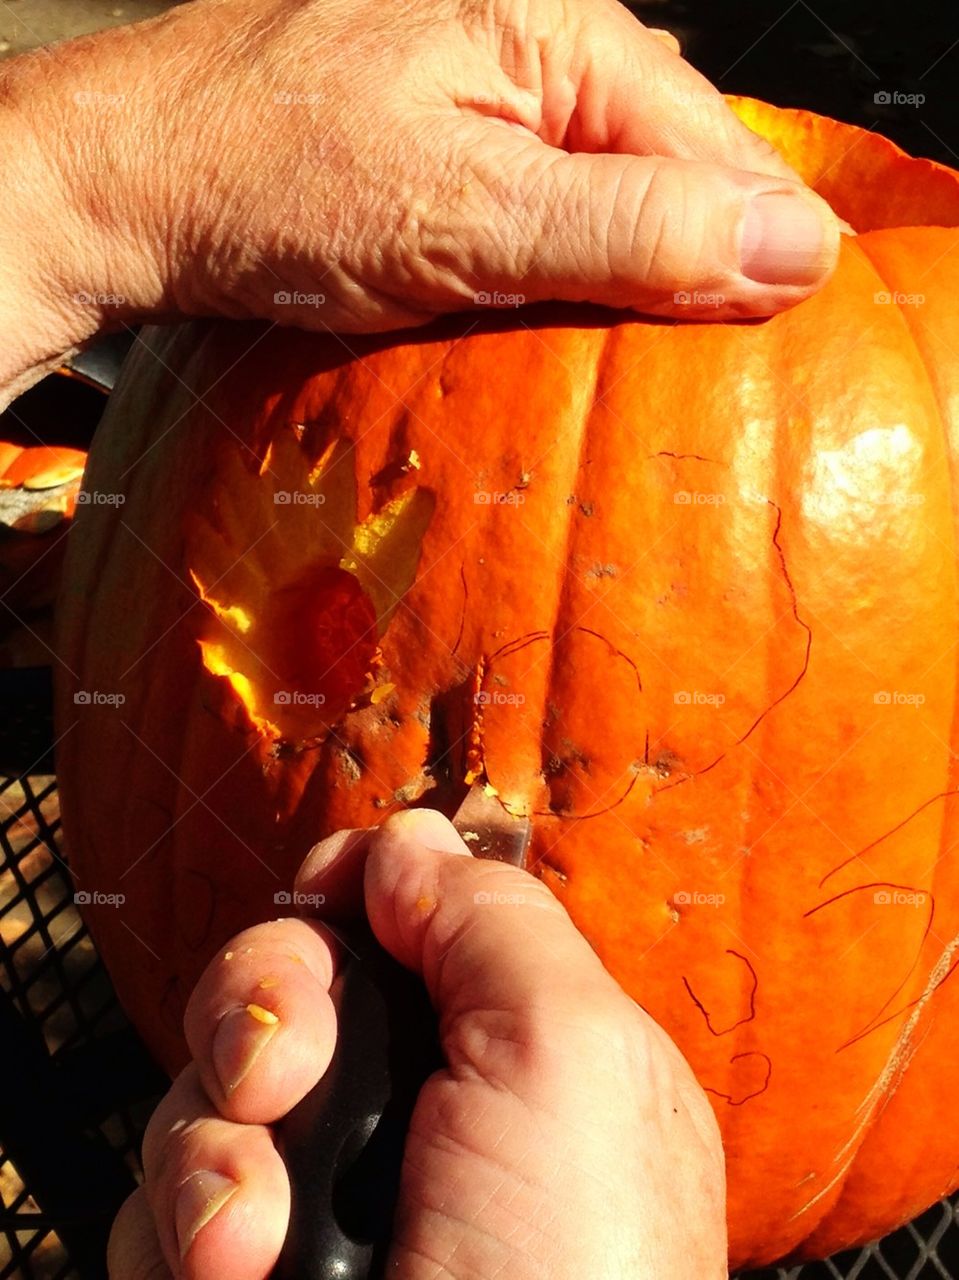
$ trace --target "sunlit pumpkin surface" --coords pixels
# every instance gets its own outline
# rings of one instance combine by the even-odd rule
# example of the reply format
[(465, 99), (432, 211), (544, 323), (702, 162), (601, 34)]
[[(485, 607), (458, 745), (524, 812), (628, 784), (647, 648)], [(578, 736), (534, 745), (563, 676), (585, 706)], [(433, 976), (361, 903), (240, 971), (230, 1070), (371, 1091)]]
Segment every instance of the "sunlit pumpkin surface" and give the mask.
[(127, 496), (124, 506), (84, 506), (73, 534), (63, 618), (59, 761), (67, 842), (81, 889), (126, 895), (122, 907), (93, 902), (88, 918), (122, 999), (150, 1046), (171, 1069), (183, 1063), (182, 1006), (211, 953), (244, 924), (275, 915), (304, 852), (331, 829), (369, 824), (411, 802), (451, 809), (469, 776), (489, 782), (511, 810), (535, 817), (530, 868), (553, 888), (615, 976), (676, 1037), (716, 1107), (728, 1153), (733, 1264), (826, 1253), (887, 1231), (959, 1184), (959, 1134), (952, 1121), (959, 1024), (959, 899), (956, 693), (959, 364), (959, 177), (869, 134), (804, 114), (739, 103), (747, 122), (773, 139), (862, 235), (845, 243), (837, 276), (820, 296), (766, 323), (688, 326), (643, 322), (626, 313), (558, 306), (449, 318), (396, 343), (211, 324), (152, 334), (114, 394), (85, 485)]

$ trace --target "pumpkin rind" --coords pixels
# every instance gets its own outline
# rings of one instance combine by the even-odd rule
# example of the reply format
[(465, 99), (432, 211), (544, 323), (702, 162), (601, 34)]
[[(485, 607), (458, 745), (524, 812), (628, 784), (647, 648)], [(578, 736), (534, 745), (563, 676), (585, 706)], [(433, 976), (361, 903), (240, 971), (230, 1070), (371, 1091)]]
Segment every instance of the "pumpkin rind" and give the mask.
[[(845, 243), (837, 276), (818, 297), (764, 324), (674, 326), (592, 308), (535, 307), (516, 315), (450, 317), (394, 346), (385, 338), (332, 339), (252, 326), (197, 325), (151, 336), (124, 373), (92, 452), (86, 486), (127, 500), (81, 511), (71, 540), (62, 627), (59, 761), (65, 828), (79, 888), (126, 901), (92, 903), (86, 914), (121, 997), (155, 1054), (173, 1070), (185, 1060), (179, 1020), (191, 985), (216, 948), (241, 926), (272, 915), (305, 851), (328, 830), (372, 823), (409, 802), (451, 804), (466, 774), (480, 771), (515, 811), (534, 815), (533, 862), (618, 979), (676, 1038), (715, 1104), (728, 1154), (733, 1265), (842, 1248), (895, 1226), (959, 1183), (959, 1143), (942, 1122), (959, 1019), (959, 873), (952, 847), (957, 814), (955, 471), (959, 454), (959, 252), (954, 231), (929, 226), (875, 231)], [(269, 714), (283, 677), (242, 656), (243, 620), (269, 634), (271, 592), (294, 578), (311, 547), (328, 566), (333, 521), (349, 573), (362, 545), (378, 630), (369, 670), (350, 669), (350, 709), (329, 723), (319, 705), (275, 724)], [(263, 513), (278, 513), (277, 449), (306, 494), (331, 446), (349, 460), (287, 551)], [(376, 528), (396, 549), (381, 560), (359, 530)], [(831, 126), (798, 114), (789, 126), (827, 139)], [(921, 306), (876, 302), (882, 293), (923, 294)], [(217, 667), (209, 646), (230, 642), (234, 657)], [(382, 585), (387, 565), (403, 561), (403, 583)]]

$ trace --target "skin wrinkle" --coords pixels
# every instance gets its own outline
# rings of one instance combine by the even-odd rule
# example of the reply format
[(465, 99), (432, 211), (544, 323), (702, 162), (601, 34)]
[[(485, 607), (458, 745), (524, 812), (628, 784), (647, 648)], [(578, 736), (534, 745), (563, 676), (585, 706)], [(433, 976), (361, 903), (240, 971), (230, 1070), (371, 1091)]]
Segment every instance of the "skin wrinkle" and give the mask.
[[(597, 1132), (595, 1122), (578, 1126), (574, 1118), (579, 1112), (588, 1115), (596, 1097), (595, 1076), (591, 1079), (594, 1087), (570, 1091), (567, 1075), (576, 1078), (576, 1070), (567, 1064), (562, 1076), (557, 1079), (557, 1093), (554, 1105), (550, 1105), (550, 1095), (545, 1094), (534, 1103), (522, 1102), (528, 1123), (535, 1123), (537, 1115), (543, 1114), (549, 1124), (560, 1123), (566, 1132), (566, 1149), (555, 1153), (555, 1158), (558, 1164), (567, 1163), (575, 1177), (592, 1180), (605, 1191), (613, 1190), (606, 1177), (594, 1175), (575, 1158), (575, 1153), (584, 1145), (598, 1138), (602, 1142), (603, 1134)], [(654, 1122), (656, 1105), (661, 1105), (661, 1092), (654, 1085), (653, 1094), (658, 1103), (650, 1105), (654, 1114), (642, 1119), (641, 1124)], [(628, 1081), (635, 1077), (630, 1070), (619, 1073), (610, 1072), (614, 1080)], [(487, 1086), (490, 1082), (490, 1076), (472, 1077)], [(582, 1064), (583, 1070), (588, 1071), (592, 1059), (588, 1057)], [(471, 1127), (479, 1128), (482, 1121), (478, 1121)], [(562, 1036), (558, 1034), (557, 1041), (565, 1043)], [(582, 1101), (582, 1107), (576, 1106), (578, 1099)], [(543, 1133), (547, 1126), (538, 1126)], [(507, 1085), (507, 1091), (516, 1095)]]
[[(564, 1210), (550, 1200), (553, 1211), (539, 1226), (533, 1226), (520, 1208), (513, 1212), (510, 1199), (503, 1200), (501, 1194), (505, 1183), (516, 1179), (504, 1177), (503, 1182), (492, 1191), (486, 1203), (478, 1211), (479, 1215), (483, 1213), (495, 1199), (499, 1208), (510, 1211), (515, 1223), (516, 1230), (526, 1227), (534, 1231), (536, 1239), (541, 1241), (550, 1237), (552, 1226), (563, 1220)], [(603, 1191), (608, 1190), (608, 1179), (600, 1178), (580, 1162), (560, 1158), (559, 1164), (569, 1166), (569, 1179), (561, 1176), (556, 1179), (558, 1185), (578, 1185), (585, 1181), (597, 1183)], [(526, 1188), (516, 1185), (514, 1192), (514, 1198)], [(523, 1249), (524, 1256), (528, 1256), (530, 1246), (528, 1242)], [(475, 1223), (471, 1219), (463, 1224), (474, 1229)], [(508, 1166), (503, 1166), (504, 1174), (510, 1173)]]
[[(544, 1095), (549, 1089), (540, 1089), (540, 1093), (530, 1101), (523, 1100), (513, 1091), (508, 1091), (522, 1111), (524, 1129), (531, 1126), (538, 1137), (535, 1142), (541, 1142), (557, 1122), (570, 1132), (566, 1147), (575, 1150), (577, 1140), (589, 1137), (591, 1128), (575, 1129), (571, 1116), (576, 1114), (576, 1095), (557, 1097), (557, 1107), (550, 1107)], [(465, 1138), (453, 1138), (450, 1150), (456, 1152), (460, 1149), (468, 1155), (479, 1155), (480, 1148), (472, 1149)], [(588, 1112), (597, 1100), (594, 1093), (584, 1092), (583, 1112)], [(472, 1133), (485, 1132), (482, 1114), (468, 1126)], [(579, 1161), (559, 1155), (560, 1160), (567, 1158), (569, 1165), (585, 1176), (591, 1176), (587, 1170), (579, 1170)], [(474, 1076), (474, 1082), (480, 1088), (488, 1088), (490, 1083), (488, 1078)], [(605, 1189), (609, 1189), (607, 1181), (597, 1175), (594, 1180)], [(501, 1145), (510, 1126), (497, 1143), (496, 1150)], [(562, 1081), (562, 1092), (566, 1092), (565, 1074)]]
[[(670, 264), (668, 260), (668, 246), (670, 242), (670, 220), (674, 217), (676, 208), (682, 209), (682, 204), (671, 199), (675, 193), (669, 190), (667, 180), (658, 171), (652, 177), (649, 183), (641, 193), (639, 213), (635, 221), (637, 226), (646, 232), (646, 243), (634, 242), (634, 252), (640, 257), (645, 271), (653, 276), (670, 274)], [(646, 221), (652, 222), (652, 236)], [(650, 218), (648, 212), (651, 208), (655, 214)]]
[[(605, 256), (610, 276), (614, 276), (615, 272), (614, 263), (614, 250), (613, 227), (622, 204), (625, 175), (620, 173), (612, 191), (609, 203), (605, 234)], [(595, 202), (591, 200), (590, 204), (595, 208)], [(599, 242), (598, 236), (595, 243)]]
[[(548, 1069), (557, 1039), (557, 1028), (562, 1026), (562, 1011), (557, 1008), (555, 999), (539, 1005), (528, 1004), (525, 1008), (489, 1009), (477, 1010), (468, 1006), (455, 1009), (448, 1009), (449, 996), (440, 995), (439, 1004), (444, 1011), (443, 1024), (444, 1039), (454, 1067), (471, 1066), (485, 1077), (492, 1079), (498, 1076), (488, 1052), (493, 1045), (510, 1046), (516, 1061), (510, 1068), (535, 1075)], [(573, 1034), (565, 1038), (568, 1054), (571, 1046), (584, 1038), (582, 1023), (570, 1022)], [(590, 986), (583, 986), (584, 995), (590, 990)]]
[[(483, 1166), (488, 1166), (493, 1173), (502, 1172), (501, 1180), (490, 1189), (484, 1202), (479, 1203), (468, 1218), (455, 1212), (456, 1219), (465, 1229), (465, 1236), (484, 1239), (495, 1249), (503, 1244), (501, 1230), (494, 1234), (482, 1226), (481, 1222), (495, 1203), (498, 1212), (505, 1210), (509, 1213), (513, 1224), (508, 1234), (514, 1234), (523, 1228), (530, 1230), (531, 1238), (521, 1251), (527, 1257), (534, 1239), (541, 1245), (550, 1236), (546, 1225), (538, 1226), (519, 1210), (513, 1211), (509, 1199), (503, 1199), (503, 1189), (508, 1184), (513, 1184), (513, 1196), (529, 1192), (530, 1182), (518, 1183), (515, 1174), (508, 1166), (484, 1156), (479, 1166), (470, 1175), (470, 1180), (479, 1183), (483, 1178)], [(479, 1157), (477, 1152), (468, 1152), (471, 1164)], [(443, 1206), (443, 1216), (449, 1216), (449, 1209)], [(538, 1189), (545, 1193), (546, 1188), (538, 1183)], [(452, 1252), (458, 1252), (458, 1244)]]

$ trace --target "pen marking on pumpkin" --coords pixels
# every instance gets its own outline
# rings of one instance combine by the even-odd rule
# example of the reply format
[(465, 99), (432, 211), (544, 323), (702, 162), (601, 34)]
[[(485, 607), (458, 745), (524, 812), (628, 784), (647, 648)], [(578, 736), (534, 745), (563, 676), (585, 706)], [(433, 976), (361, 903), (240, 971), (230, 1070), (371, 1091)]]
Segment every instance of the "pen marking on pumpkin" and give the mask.
[(887, 831), (841, 862), (826, 874), (818, 884), (821, 889), (826, 882), (841, 871), (852, 862), (861, 857), (898, 832), (931, 805), (938, 801), (953, 797), (959, 796), (959, 788), (953, 788), (936, 794), (922, 803), (911, 813)]
[(683, 976), (682, 980), (691, 999), (703, 1015), (710, 1033), (716, 1037), (720, 1037), (753, 1020), (756, 1016), (755, 1003), (756, 992), (758, 987), (758, 977), (752, 964), (746, 957), (732, 949), (727, 949), (726, 954), (734, 956), (742, 961), (749, 971), (752, 981), (752, 985), (749, 995), (749, 1013), (728, 1026), (718, 1030), (712, 1025), (711, 1016), (703, 1004), (694, 992), (687, 978)]
[(578, 625), (575, 629), (597, 638), (607, 645), (612, 656), (622, 658), (634, 671), (636, 678), (638, 692), (644, 692), (641, 674), (637, 663), (627, 653), (613, 645), (609, 639), (593, 629)]
[(899, 1087), (921, 1044), (929, 1033), (929, 1026), (918, 1044), (912, 1041), (923, 1007), (959, 965), (953, 958), (959, 946), (959, 934), (947, 944), (931, 974), (923, 993), (912, 1003), (916, 1006), (901, 1030), (880, 1074), (866, 1096), (856, 1109), (860, 1117), (856, 1129), (833, 1159), (843, 1162), (830, 1181), (792, 1216), (792, 1221), (810, 1209), (846, 1175), (860, 1148), (860, 1139), (878, 1111), (884, 1110)]
[[(806, 637), (802, 666), (792, 683), (759, 714), (748, 729), (736, 742), (733, 746), (740, 746), (750, 737), (764, 719), (794, 691), (808, 671), (812, 641), (812, 631), (810, 626), (800, 615), (798, 607), (798, 597), (788, 567), (780, 539), (783, 517), (782, 507), (768, 498), (764, 500), (776, 511), (776, 520), (772, 535), (772, 542), (777, 554), (783, 579), (789, 591), (793, 618), (805, 633)], [(711, 770), (728, 753), (724, 752), (715, 762), (699, 772), (701, 774)]]
[(778, 557), (782, 575), (790, 595), (792, 617), (805, 634), (804, 654), (801, 668), (789, 686), (758, 714), (746, 731), (728, 748), (722, 751), (712, 762), (700, 769), (692, 771), (661, 789), (664, 792), (709, 772), (722, 762), (731, 751), (745, 743), (769, 714), (794, 692), (808, 671), (812, 644), (812, 629), (799, 613), (797, 594), (788, 567), (780, 538), (783, 516), (782, 508), (770, 498), (764, 498), (765, 502), (776, 511), (776, 519), (772, 535), (772, 542)]
[(760, 1095), (768, 1089), (772, 1073), (772, 1062), (767, 1054), (756, 1051), (750, 1051), (733, 1055), (730, 1059), (730, 1064), (746, 1058), (758, 1058), (764, 1061), (766, 1068), (765, 1078), (761, 1087), (737, 1100), (732, 1094), (727, 1094), (708, 1086), (703, 1086), (704, 1091), (724, 1099), (731, 1106), (741, 1106), (751, 1099)]
[[(608, 804), (585, 813), (571, 813), (556, 805), (555, 788), (551, 788), (551, 805), (546, 815), (558, 816), (571, 821), (581, 821), (605, 815), (622, 805), (633, 791), (638, 779), (648, 764), (649, 736), (646, 730), (643, 761), (633, 760), (623, 774), (630, 776), (622, 794)], [(567, 769), (570, 764), (580, 764), (584, 772), (588, 772), (589, 758), (565, 737), (561, 743), (571, 749), (565, 756), (554, 753), (545, 764), (544, 773), (558, 775)], [(597, 639), (607, 647), (610, 657), (624, 660), (631, 669), (635, 678), (637, 693), (644, 693), (642, 678), (638, 664), (624, 651), (615, 646), (604, 634), (584, 626), (577, 626), (571, 629)]]
[(849, 1047), (873, 1032), (893, 1021), (898, 1017), (912, 1009), (918, 1013), (930, 997), (945, 984), (959, 968), (959, 961), (955, 961), (932, 985), (932, 979), (922, 994), (875, 1023), (839, 1047), (837, 1053)]
[(668, 450), (661, 450), (654, 454), (648, 456), (647, 460), (650, 460), (661, 457), (667, 457), (679, 460), (696, 460), (721, 466), (726, 466), (729, 464), (723, 463), (716, 459), (710, 458), (694, 453), (679, 453)]
[(465, 625), (468, 596), (468, 589), (465, 572), (465, 568), (461, 563), (460, 568), (460, 575), (463, 591), (463, 601), (459, 629), (455, 643), (451, 652), (451, 656), (455, 658), (461, 644)]
[(941, 988), (945, 983), (959, 968), (959, 961), (956, 961), (937, 982), (935, 986), (895, 1012), (891, 1014), (861, 1035), (841, 1046), (839, 1051), (854, 1043), (864, 1035), (869, 1033), (890, 1022), (915, 1005), (923, 1004), (930, 995)]
[[(879, 881), (852, 888), (836, 895), (804, 913), (804, 918), (808, 918), (824, 908), (852, 895), (866, 890), (888, 889), (917, 894), (924, 894), (929, 900), (929, 914), (915, 958), (899, 984), (868, 1023), (861, 1030), (838, 1047), (836, 1052), (842, 1052), (911, 1010), (919, 1011), (933, 994), (949, 979), (959, 966), (959, 961), (949, 964), (953, 953), (959, 946), (959, 937), (950, 943), (922, 993), (887, 1015), (882, 1016), (906, 985), (920, 963), (926, 944), (931, 934), (935, 911), (935, 897), (926, 890), (911, 886)], [(907, 1025), (913, 1024), (911, 1017)]]

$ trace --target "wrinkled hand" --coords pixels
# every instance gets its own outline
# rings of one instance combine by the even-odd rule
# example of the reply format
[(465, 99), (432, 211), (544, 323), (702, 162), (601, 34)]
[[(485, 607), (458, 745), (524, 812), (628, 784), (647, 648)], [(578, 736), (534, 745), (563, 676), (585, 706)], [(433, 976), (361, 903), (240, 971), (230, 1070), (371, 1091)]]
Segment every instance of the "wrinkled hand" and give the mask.
[(0, 248), (19, 259), (19, 274), (0, 264), (0, 285), (43, 292), (43, 313), (20, 322), (33, 361), (118, 321), (182, 314), (256, 316), (318, 330), (373, 331), (423, 324), (438, 312), (559, 297), (711, 319), (770, 314), (802, 299), (824, 282), (836, 261), (837, 220), (770, 148), (736, 120), (717, 91), (677, 55), (674, 41), (646, 29), (615, 0), (415, 0), (395, 6), (376, 0), (194, 0), (153, 21), (100, 34), (12, 60), (0, 73), (0, 112), (17, 166), (15, 226), (0, 229)]
[[(724, 1169), (719, 1134), (709, 1103), (674, 1044), (608, 975), (560, 905), (540, 882), (510, 866), (473, 860), (446, 819), (422, 810), (390, 819), (378, 832), (340, 833), (316, 848), (300, 872), (298, 889), (326, 895), (325, 909), (340, 917), (365, 905), (376, 936), (398, 960), (423, 975), (439, 1015), (446, 1069), (434, 1073), (420, 1092), (407, 1141), (389, 1272), (397, 1280), (582, 1280), (721, 1280), (725, 1275)], [(196, 1280), (259, 1280), (270, 1273), (285, 1235), (290, 1202), (286, 1173), (267, 1129), (313, 1086), (330, 1060), (336, 1033), (328, 989), (335, 964), (325, 929), (313, 921), (288, 919), (258, 926), (240, 935), (212, 962), (190, 1000), (185, 1025), (194, 1061), (179, 1077), (151, 1120), (144, 1147), (146, 1186), (126, 1203), (114, 1227), (109, 1256), (111, 1280), (155, 1280), (170, 1273)], [(494, 902), (475, 901), (482, 889)]]

